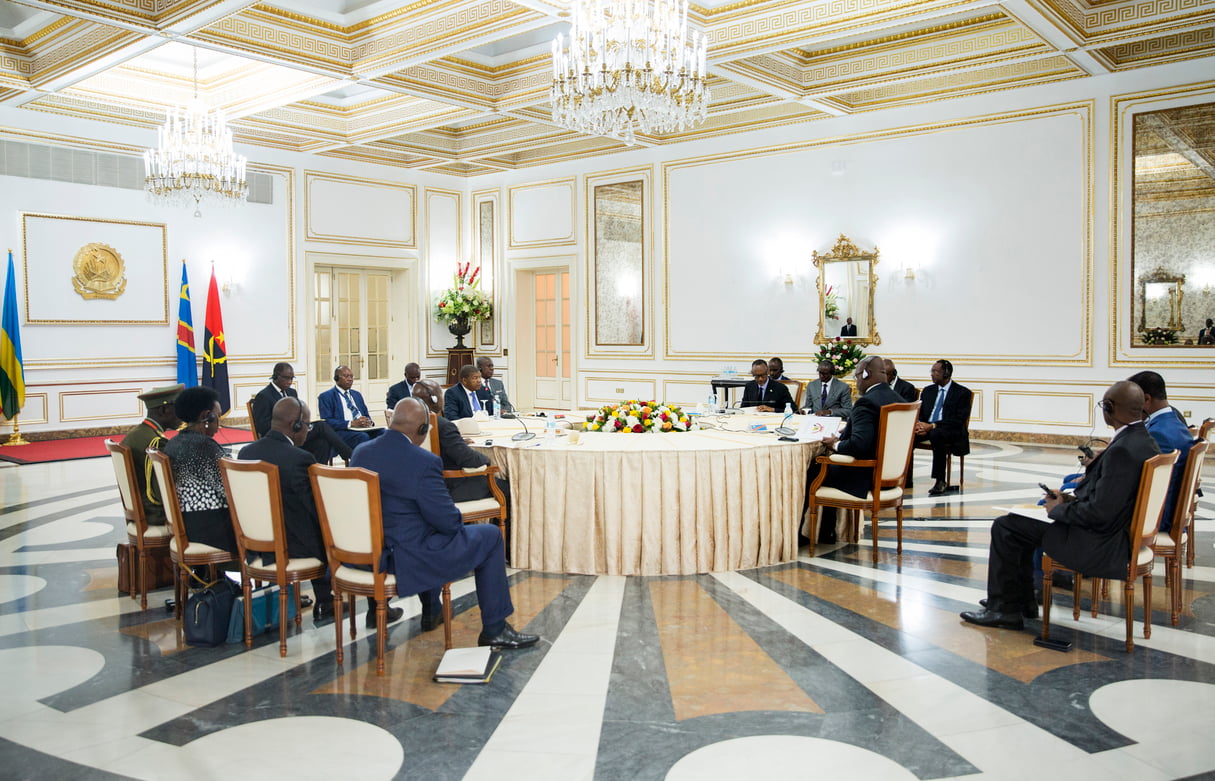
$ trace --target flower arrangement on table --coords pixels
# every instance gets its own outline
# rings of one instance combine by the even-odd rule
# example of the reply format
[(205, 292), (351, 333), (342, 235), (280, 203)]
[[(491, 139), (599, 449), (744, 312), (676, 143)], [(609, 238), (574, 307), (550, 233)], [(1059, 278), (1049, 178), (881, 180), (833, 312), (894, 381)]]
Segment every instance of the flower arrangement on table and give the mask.
[(1144, 330), (1142, 340), (1144, 344), (1153, 345), (1160, 345), (1173, 344), (1177, 343), (1177, 330), (1165, 327), (1152, 327)]
[(453, 286), (440, 294), (435, 304), (434, 315), (437, 321), (448, 324), (489, 319), (493, 313), (492, 299), (478, 289), (480, 268), (470, 271), (471, 262), (457, 265), (457, 270), (453, 279)]
[(825, 361), (832, 363), (835, 368), (835, 375), (843, 374), (852, 370), (866, 355), (861, 347), (850, 340), (836, 337), (832, 340), (820, 346), (816, 362), (821, 363)]
[(829, 286), (824, 295), (824, 313), (827, 319), (835, 320), (839, 320), (839, 308), (838, 295), (833, 291), (833, 286)]
[(690, 429), (690, 418), (680, 407), (654, 401), (630, 400), (603, 406), (594, 414), (589, 416), (583, 426), (585, 431), (597, 431), (626, 433), (667, 432), (684, 432)]

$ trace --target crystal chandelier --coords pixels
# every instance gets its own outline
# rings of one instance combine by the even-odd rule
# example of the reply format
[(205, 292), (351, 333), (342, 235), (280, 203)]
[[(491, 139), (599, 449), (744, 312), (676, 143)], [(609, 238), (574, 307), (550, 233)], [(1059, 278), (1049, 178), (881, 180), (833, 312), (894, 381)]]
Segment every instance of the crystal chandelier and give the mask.
[(246, 176), (246, 158), (234, 152), (232, 135), (221, 108), (209, 113), (198, 95), (197, 48), (194, 52), (194, 98), (187, 107), (178, 106), (168, 111), (165, 123), (158, 131), (158, 146), (145, 152), (145, 189), (153, 200), (173, 206), (195, 205), (194, 217), (201, 217), (202, 202), (215, 205), (232, 205), (245, 199), (248, 191)]
[(706, 39), (703, 33), (689, 30), (687, 22), (688, 0), (573, 0), (572, 25), (568, 42), (560, 33), (553, 43), (553, 82), (550, 94), (556, 123), (584, 134), (617, 137), (632, 145), (637, 133), (664, 133), (684, 129), (704, 121), (708, 99), (706, 84)]

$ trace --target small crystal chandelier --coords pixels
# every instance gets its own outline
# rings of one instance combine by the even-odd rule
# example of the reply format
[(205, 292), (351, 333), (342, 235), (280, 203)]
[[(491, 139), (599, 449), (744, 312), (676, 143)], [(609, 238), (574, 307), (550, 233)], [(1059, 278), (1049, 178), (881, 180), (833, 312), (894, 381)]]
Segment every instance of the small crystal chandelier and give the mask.
[(247, 195), (246, 158), (234, 152), (232, 132), (228, 129), (222, 108), (209, 113), (198, 94), (197, 48), (194, 52), (194, 98), (186, 108), (178, 106), (168, 111), (165, 123), (159, 130), (157, 148), (145, 151), (145, 188), (151, 199), (173, 206), (195, 205), (194, 217), (201, 217), (202, 202), (217, 205), (230, 205), (243, 201)]
[(704, 121), (707, 109), (706, 66), (707, 42), (703, 33), (688, 30), (688, 0), (573, 0), (572, 25), (568, 42), (560, 33), (553, 43), (553, 82), (550, 94), (556, 123), (584, 134), (617, 137), (632, 145), (636, 133), (664, 133), (684, 129)]

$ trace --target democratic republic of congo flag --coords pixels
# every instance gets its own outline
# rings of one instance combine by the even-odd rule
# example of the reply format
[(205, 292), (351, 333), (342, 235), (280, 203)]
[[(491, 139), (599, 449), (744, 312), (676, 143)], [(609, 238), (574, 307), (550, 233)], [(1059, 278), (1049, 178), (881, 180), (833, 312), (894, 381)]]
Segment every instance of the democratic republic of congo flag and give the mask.
[(222, 414), (226, 414), (231, 408), (231, 402), (228, 377), (226, 345), (216, 275), (213, 267), (209, 286), (205, 318), (204, 347), (204, 359), (202, 385), (213, 388), (218, 394)]
[(20, 340), (13, 256), (9, 250), (2, 317), (0, 315), (0, 407), (5, 418), (11, 420), (18, 414), (25, 402), (25, 385), (23, 371), (23, 360)]
[(188, 387), (198, 386), (198, 374), (194, 333), (192, 325), (192, 313), (186, 264), (183, 258), (182, 265), (182, 273), (179, 297), (179, 318), (177, 328), (176, 350), (177, 358), (177, 381)]

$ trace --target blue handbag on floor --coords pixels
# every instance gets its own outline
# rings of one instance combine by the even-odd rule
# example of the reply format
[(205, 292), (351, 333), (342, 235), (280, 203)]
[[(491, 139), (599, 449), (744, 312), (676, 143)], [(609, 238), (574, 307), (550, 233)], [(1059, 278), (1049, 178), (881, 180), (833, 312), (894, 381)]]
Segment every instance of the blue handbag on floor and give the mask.
[[(278, 626), (280, 613), (279, 602), (279, 590), (277, 586), (271, 586), (251, 592), (251, 635), (255, 636)], [(244, 600), (238, 589), (227, 627), (226, 642), (231, 643), (239, 643), (244, 641)], [(296, 613), (294, 593), (295, 585), (291, 583), (287, 589), (287, 600), (288, 620), (294, 620)]]

